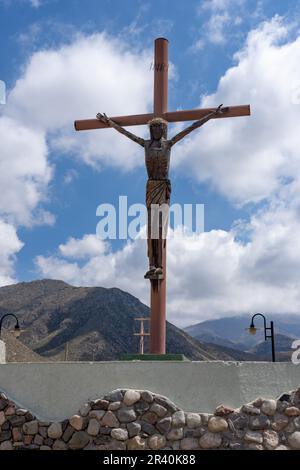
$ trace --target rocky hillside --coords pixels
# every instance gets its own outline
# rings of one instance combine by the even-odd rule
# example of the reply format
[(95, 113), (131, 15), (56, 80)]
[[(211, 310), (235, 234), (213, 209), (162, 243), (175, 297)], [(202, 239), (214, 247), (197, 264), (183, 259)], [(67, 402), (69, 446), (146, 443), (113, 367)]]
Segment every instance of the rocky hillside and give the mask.
[(33, 351), (27, 346), (17, 339), (15, 338), (14, 333), (10, 330), (4, 330), (2, 336), (1, 334), (1, 339), (5, 342), (6, 348), (6, 362), (45, 362), (51, 360), (55, 359), (45, 357), (38, 354)]
[[(149, 317), (149, 308), (131, 295), (117, 288), (85, 287), (73, 287), (61, 281), (51, 280), (41, 280), (27, 283), (21, 283), (0, 288), (0, 316), (9, 312), (15, 313), (18, 317), (23, 331), (19, 339), (26, 346), (41, 356), (62, 359), (67, 345), (68, 353), (68, 360), (108, 360), (119, 359), (122, 354), (139, 352), (139, 340), (133, 333), (138, 327), (135, 317)], [(181, 353), (194, 360), (235, 359), (234, 355), (215, 346), (204, 345), (186, 333), (168, 322), (167, 327), (167, 352), (172, 353)]]

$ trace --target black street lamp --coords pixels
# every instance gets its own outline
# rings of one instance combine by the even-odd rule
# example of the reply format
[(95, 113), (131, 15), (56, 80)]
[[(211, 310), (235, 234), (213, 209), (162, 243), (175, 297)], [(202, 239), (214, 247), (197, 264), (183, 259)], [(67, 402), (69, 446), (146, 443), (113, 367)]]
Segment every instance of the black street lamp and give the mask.
[[(270, 321), (270, 327), (267, 327), (266, 323), (266, 319), (264, 315), (260, 313), (257, 313), (252, 316), (250, 327), (248, 329), (249, 334), (255, 335), (257, 330), (257, 329), (254, 325), (254, 319), (256, 316), (260, 316), (263, 318), (264, 322), (264, 331), (265, 341), (270, 338), (271, 339), (272, 355), (272, 362), (276, 362), (275, 357), (275, 352), (274, 331), (274, 326), (273, 321)], [(269, 335), (268, 336), (267, 331), (271, 331)]]
[(16, 320), (15, 329), (14, 327), (15, 337), (19, 337), (21, 333), (21, 331), (18, 319), (15, 314), (11, 313), (9, 313), (4, 315), (3, 315), (0, 320), (0, 337), (1, 339), (1, 335), (2, 325), (3, 321), (6, 317), (11, 316)]

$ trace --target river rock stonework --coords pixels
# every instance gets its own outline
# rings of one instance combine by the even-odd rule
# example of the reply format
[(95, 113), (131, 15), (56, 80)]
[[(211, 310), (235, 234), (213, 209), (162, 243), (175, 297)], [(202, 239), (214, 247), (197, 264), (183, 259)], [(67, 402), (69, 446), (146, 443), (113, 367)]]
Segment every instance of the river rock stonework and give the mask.
[(184, 412), (166, 397), (143, 390), (116, 390), (105, 396), (90, 401), (82, 405), (78, 413), (61, 422), (46, 422), (38, 419), (30, 411), (20, 407), (8, 398), (4, 393), (0, 393), (0, 450), (125, 450), (162, 450), (167, 449), (200, 450), (208, 449), (221, 450), (229, 449), (244, 450), (300, 450), (300, 389), (281, 395), (277, 400), (269, 398), (257, 398), (251, 403), (246, 404), (235, 410), (225, 405), (218, 405), (214, 414)]

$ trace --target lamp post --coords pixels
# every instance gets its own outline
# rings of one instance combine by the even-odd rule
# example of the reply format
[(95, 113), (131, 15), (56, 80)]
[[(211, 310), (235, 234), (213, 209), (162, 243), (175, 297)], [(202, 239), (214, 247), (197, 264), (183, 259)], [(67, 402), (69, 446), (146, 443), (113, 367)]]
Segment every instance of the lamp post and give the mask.
[[(265, 341), (270, 338), (271, 339), (272, 355), (272, 362), (276, 362), (275, 357), (275, 351), (274, 330), (274, 326), (273, 321), (270, 321), (270, 325), (268, 328), (266, 322), (266, 318), (263, 314), (259, 313), (257, 313), (252, 316), (250, 326), (248, 329), (249, 334), (255, 335), (257, 330), (257, 329), (254, 325), (254, 319), (256, 316), (260, 316), (263, 318), (264, 324), (264, 333)], [(270, 331), (270, 334), (267, 334), (267, 331)]]
[(16, 320), (15, 328), (14, 329), (16, 338), (17, 337), (19, 337), (21, 333), (21, 331), (18, 319), (15, 314), (11, 313), (10, 313), (3, 315), (0, 320), (0, 339), (1, 337), (1, 333), (3, 321), (6, 317), (11, 316)]

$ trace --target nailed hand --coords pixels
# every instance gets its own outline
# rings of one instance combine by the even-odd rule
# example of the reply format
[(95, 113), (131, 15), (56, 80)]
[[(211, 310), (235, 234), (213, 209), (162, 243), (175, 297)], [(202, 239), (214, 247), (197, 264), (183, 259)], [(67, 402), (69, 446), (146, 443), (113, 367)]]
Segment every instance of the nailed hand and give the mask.
[(101, 114), (103, 113), (97, 113), (96, 117), (98, 117), (96, 118), (105, 124), (108, 125), (110, 125), (110, 120), (105, 113)]
[(216, 110), (215, 109), (215, 114), (222, 114), (226, 112), (228, 112), (229, 108), (230, 107), (223, 107), (223, 104), (221, 104), (221, 106), (220, 104)]

